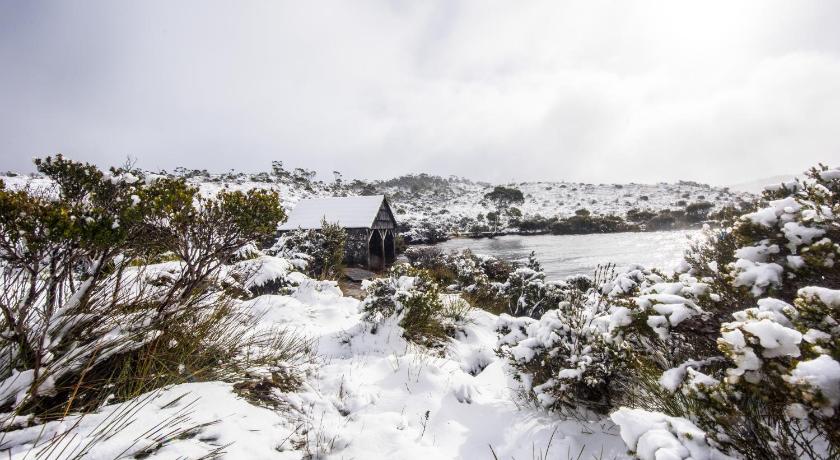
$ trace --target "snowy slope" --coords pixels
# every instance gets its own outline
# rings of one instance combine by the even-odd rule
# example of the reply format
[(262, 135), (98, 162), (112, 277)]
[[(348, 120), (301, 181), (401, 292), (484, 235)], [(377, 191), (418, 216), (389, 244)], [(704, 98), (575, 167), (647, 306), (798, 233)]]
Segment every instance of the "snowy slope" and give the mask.
[(555, 431), (548, 458), (564, 458), (568, 452), (584, 452), (583, 459), (603, 451), (609, 459), (626, 451), (614, 425), (606, 420), (590, 423), (562, 421), (557, 417), (529, 408), (520, 408), (516, 401), (517, 383), (506, 374), (506, 364), (492, 353), (496, 345), (495, 316), (480, 310), (473, 311), (473, 323), (451, 345), (444, 358), (405, 343), (396, 324), (387, 324), (374, 335), (361, 320), (358, 301), (341, 296), (340, 291), (331, 289), (320, 291), (304, 288), (291, 296), (264, 296), (252, 301), (251, 307), (267, 314), (262, 318), (273, 325), (284, 324), (306, 332), (318, 340), (318, 353), (325, 361), (318, 378), (308, 383), (308, 391), (287, 396), (287, 402), (318, 423), (308, 435), (309, 442), (331, 458), (484, 459), (491, 457), (490, 445), (500, 458), (530, 458), (532, 450), (545, 450)]
[[(496, 316), (476, 310), (470, 323), (442, 357), (405, 343), (398, 325), (385, 322), (374, 335), (361, 319), (358, 300), (343, 296), (334, 283), (310, 280), (300, 276), (300, 286), (290, 295), (264, 295), (240, 304), (243, 309), (260, 318), (258, 328), (288, 327), (317, 341), (320, 367), (299, 392), (274, 394), (288, 406), (278, 409), (257, 407), (235, 395), (230, 384), (219, 382), (181, 384), (125, 403), (109, 406), (94, 414), (14, 431), (4, 441), (14, 446), (11, 458), (25, 458), (31, 448), (73, 451), (91, 445), (88, 458), (112, 458), (138, 454), (157, 443), (164, 433), (183, 432), (183, 436), (155, 450), (148, 459), (197, 458), (215, 453), (227, 459), (290, 459), (313, 458), (346, 459), (492, 459), (491, 447), (499, 458), (530, 458), (541, 451), (548, 458), (624, 458), (626, 450), (615, 425), (606, 418), (590, 422), (568, 421), (525, 405), (517, 397), (518, 384), (509, 377), (506, 362), (494, 355)], [(102, 426), (128, 413), (129, 428), (109, 431), (103, 440)], [(44, 441), (58, 435), (58, 448)]]
[[(556, 182), (526, 182), (509, 184), (505, 186), (519, 189), (524, 194), (524, 203), (515, 206), (527, 217), (540, 216), (547, 218), (572, 216), (576, 210), (584, 208), (595, 214), (624, 216), (630, 209), (647, 209), (656, 212), (665, 209), (679, 210), (694, 202), (708, 202), (714, 205), (712, 211), (728, 206), (736, 206), (742, 201), (753, 199), (753, 195), (691, 182), (648, 184), (595, 184)], [(496, 210), (494, 204), (484, 199), (485, 195), (493, 190), (493, 185), (469, 182), (451, 181), (449, 186), (420, 191), (393, 186), (382, 188), (391, 199), (398, 221), (412, 227), (423, 221), (429, 221), (453, 230), (465, 230), (466, 221)]]

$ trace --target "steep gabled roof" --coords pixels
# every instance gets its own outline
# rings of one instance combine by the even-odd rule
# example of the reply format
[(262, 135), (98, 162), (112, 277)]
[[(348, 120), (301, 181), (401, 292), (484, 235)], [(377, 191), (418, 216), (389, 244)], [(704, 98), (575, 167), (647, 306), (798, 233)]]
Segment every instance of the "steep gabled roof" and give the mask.
[(301, 200), (292, 210), (287, 221), (279, 227), (279, 230), (312, 229), (320, 229), (322, 218), (331, 223), (337, 223), (346, 228), (371, 228), (384, 201), (384, 195), (375, 195), (373, 196), (330, 197)]

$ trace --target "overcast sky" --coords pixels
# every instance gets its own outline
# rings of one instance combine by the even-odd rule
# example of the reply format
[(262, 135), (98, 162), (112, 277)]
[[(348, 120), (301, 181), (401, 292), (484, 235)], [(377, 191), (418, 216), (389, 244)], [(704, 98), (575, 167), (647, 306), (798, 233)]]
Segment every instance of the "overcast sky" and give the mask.
[(316, 169), (326, 177), (337, 168), (347, 177), (381, 178), (415, 171), (485, 180), (577, 180), (591, 182), (650, 182), (691, 179), (720, 185), (779, 174), (796, 173), (819, 161), (840, 164), (840, 1), (676, 1), (302, 1), (115, 1), (52, 2), (0, 0), (0, 169), (31, 170), (31, 157), (58, 152), (103, 165), (120, 164), (129, 155), (137, 158), (139, 166), (154, 169), (181, 166), (219, 170), (267, 171), (273, 158), (292, 166)]

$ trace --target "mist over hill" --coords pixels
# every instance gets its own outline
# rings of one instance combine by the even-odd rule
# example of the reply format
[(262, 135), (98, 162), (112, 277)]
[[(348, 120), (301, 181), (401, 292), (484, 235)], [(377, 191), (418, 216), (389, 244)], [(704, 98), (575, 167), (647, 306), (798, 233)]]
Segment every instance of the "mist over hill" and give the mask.
[(775, 186), (792, 181), (797, 178), (802, 178), (802, 175), (796, 175), (790, 174), (788, 175), (777, 175), (739, 183), (728, 186), (731, 190), (742, 192), (758, 194), (762, 192), (767, 186)]

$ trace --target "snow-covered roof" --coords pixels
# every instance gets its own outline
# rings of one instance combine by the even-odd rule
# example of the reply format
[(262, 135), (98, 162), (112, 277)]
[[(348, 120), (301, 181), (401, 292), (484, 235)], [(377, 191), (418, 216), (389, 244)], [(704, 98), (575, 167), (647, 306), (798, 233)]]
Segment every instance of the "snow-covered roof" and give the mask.
[(372, 226), (384, 199), (384, 195), (368, 196), (333, 197), (306, 199), (300, 201), (292, 210), (287, 221), (279, 227), (280, 230), (309, 229), (320, 229), (322, 218), (331, 223), (337, 223), (346, 228), (368, 228)]

